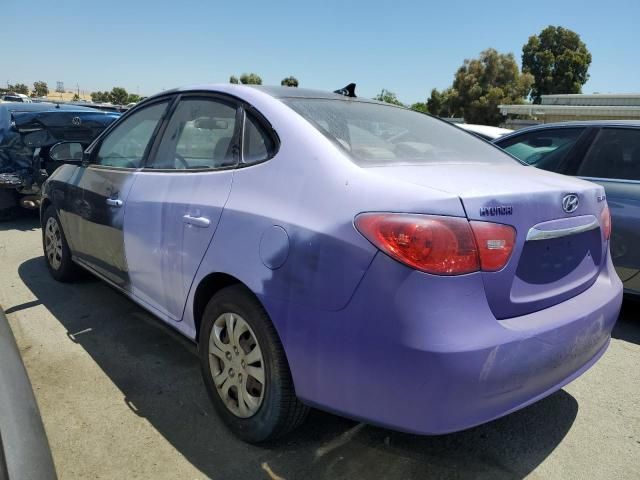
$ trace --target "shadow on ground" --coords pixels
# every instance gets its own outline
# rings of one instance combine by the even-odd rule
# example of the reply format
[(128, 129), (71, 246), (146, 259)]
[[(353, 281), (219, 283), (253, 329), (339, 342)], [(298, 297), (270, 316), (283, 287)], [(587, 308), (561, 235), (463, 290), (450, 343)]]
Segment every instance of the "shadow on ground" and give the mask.
[[(265, 463), (279, 477), (294, 479), (451, 478), (521, 478), (531, 472), (553, 451), (569, 430), (577, 414), (578, 404), (570, 394), (561, 391), (523, 410), (488, 424), (459, 433), (436, 437), (420, 437), (364, 425), (314, 410), (305, 424), (290, 436), (274, 444), (257, 447), (244, 444), (230, 435), (214, 415), (201, 380), (194, 346), (103, 283), (90, 279), (80, 283), (63, 285), (55, 282), (48, 276), (43, 257), (24, 262), (19, 269), (20, 278), (67, 330), (69, 341), (80, 344), (121, 391), (128, 406), (139, 415), (147, 419), (181, 454), (206, 475), (217, 478), (270, 478), (262, 467)], [(10, 311), (31, 308), (26, 304), (7, 306)]]
[(39, 214), (38, 210), (22, 210), (17, 218), (10, 221), (0, 221), (0, 232), (12, 230), (27, 231), (35, 230), (40, 228), (39, 218)]
[(640, 298), (629, 297), (625, 297), (619, 318), (612, 332), (612, 337), (618, 339), (633, 343), (640, 345)]

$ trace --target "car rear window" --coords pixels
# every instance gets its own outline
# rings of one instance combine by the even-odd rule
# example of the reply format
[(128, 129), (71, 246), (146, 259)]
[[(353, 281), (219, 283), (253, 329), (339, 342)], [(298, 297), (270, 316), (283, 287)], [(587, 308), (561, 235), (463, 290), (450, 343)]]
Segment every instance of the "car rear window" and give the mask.
[(282, 101), (305, 118), (321, 132), (349, 153), (356, 163), (365, 166), (372, 166), (406, 164), (458, 163), (514, 164), (518, 162), (497, 148), (469, 133), (433, 117), (406, 109), (393, 106), (370, 102), (330, 99), (286, 98)]

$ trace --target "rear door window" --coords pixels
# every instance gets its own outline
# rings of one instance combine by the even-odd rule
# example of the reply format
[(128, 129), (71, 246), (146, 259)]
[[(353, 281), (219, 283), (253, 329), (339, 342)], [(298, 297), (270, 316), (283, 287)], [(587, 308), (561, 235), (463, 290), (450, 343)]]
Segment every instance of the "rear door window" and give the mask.
[(561, 171), (564, 166), (569, 154), (586, 128), (560, 128), (558, 129), (547, 129), (528, 132), (521, 135), (496, 142), (496, 144), (515, 157), (528, 164), (542, 169), (556, 172)]
[(584, 177), (620, 179), (640, 181), (640, 129), (604, 128), (599, 134), (579, 168), (577, 174)]

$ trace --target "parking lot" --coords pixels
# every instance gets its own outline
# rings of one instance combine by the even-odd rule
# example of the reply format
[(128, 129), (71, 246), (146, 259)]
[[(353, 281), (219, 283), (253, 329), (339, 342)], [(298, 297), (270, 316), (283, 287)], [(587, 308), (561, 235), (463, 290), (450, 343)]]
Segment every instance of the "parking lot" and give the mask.
[(194, 346), (103, 283), (91, 278), (72, 285), (59, 285), (49, 277), (42, 255), (37, 217), (0, 224), (0, 304), (8, 317), (34, 388), (60, 478), (236, 478), (337, 479), (374, 478), (407, 479), (436, 478), (640, 478), (640, 321), (636, 304), (626, 301), (608, 352), (589, 372), (557, 393), (525, 409), (491, 423), (464, 432), (438, 437), (418, 437), (366, 425), (315, 411), (299, 431), (277, 443), (258, 447), (244, 444), (231, 435), (216, 418), (202, 385)]

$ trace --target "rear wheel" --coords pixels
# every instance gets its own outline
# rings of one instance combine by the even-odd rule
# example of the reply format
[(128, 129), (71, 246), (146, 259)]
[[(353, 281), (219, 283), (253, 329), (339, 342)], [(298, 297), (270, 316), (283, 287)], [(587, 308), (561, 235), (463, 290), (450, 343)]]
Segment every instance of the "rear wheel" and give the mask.
[(58, 217), (54, 207), (50, 205), (44, 212), (42, 220), (43, 249), (48, 270), (54, 279), (63, 282), (68, 282), (77, 279), (80, 273), (79, 268), (71, 259), (71, 254)]
[(287, 361), (278, 336), (265, 310), (255, 297), (243, 286), (235, 285), (224, 289), (212, 297), (204, 312), (200, 334), (199, 347), (202, 375), (210, 397), (217, 412), (228, 427), (243, 440), (254, 443), (275, 439), (291, 431), (303, 422), (309, 410), (297, 399)]

